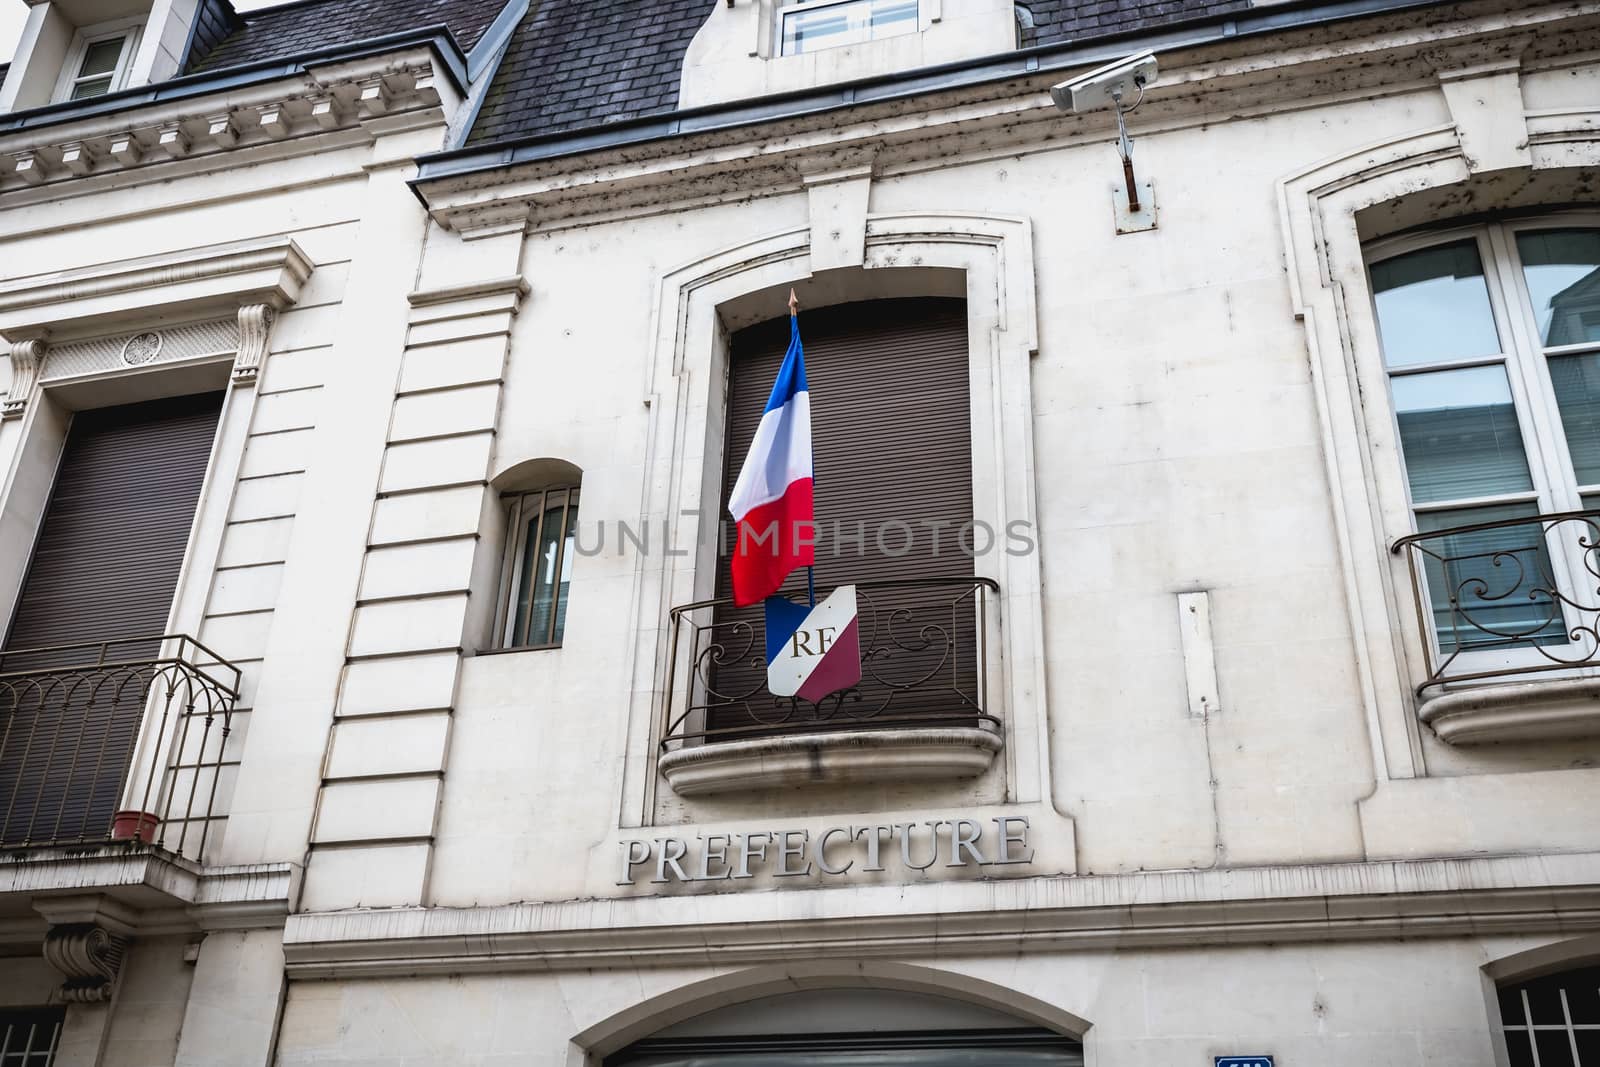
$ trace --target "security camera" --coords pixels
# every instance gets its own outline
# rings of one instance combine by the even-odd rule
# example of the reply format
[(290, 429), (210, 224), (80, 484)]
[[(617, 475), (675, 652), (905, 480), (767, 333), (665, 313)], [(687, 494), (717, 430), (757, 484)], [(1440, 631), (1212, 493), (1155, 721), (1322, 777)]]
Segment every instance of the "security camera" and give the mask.
[(1083, 112), (1114, 104), (1120, 107), (1119, 101), (1137, 94), (1142, 87), (1157, 76), (1157, 62), (1153, 51), (1147, 50), (1098, 68), (1052, 87), (1051, 94), (1057, 107), (1064, 111)]

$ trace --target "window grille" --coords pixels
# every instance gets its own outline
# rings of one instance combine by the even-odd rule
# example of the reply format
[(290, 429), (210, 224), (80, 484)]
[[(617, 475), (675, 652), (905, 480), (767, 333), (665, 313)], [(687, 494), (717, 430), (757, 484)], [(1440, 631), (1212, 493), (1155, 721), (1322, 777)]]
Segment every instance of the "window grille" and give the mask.
[(0, 1010), (0, 1067), (51, 1067), (58, 1046), (65, 1012), (64, 1007), (42, 1007), (38, 1008)]
[(1590, 966), (1499, 988), (1499, 998), (1503, 1030), (1510, 1067), (1600, 1067), (1600, 966)]

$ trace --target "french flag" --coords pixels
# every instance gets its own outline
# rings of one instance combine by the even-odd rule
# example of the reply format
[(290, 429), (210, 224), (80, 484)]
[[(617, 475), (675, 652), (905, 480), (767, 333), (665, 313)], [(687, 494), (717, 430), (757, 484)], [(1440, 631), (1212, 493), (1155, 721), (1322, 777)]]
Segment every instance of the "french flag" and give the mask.
[(809, 398), (797, 315), (791, 315), (791, 341), (756, 433), (730, 497), (728, 508), (738, 527), (731, 567), (734, 604), (748, 606), (776, 593), (793, 569), (813, 566), (813, 467)]

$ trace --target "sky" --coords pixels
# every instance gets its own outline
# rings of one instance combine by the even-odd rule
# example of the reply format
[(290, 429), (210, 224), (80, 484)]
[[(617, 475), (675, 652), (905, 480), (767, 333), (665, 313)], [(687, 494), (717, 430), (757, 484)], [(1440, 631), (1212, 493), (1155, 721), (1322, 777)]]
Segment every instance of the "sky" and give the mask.
[[(23, 0), (0, 0), (0, 63), (7, 63), (13, 57), (18, 39), (27, 16), (28, 8)], [(286, 0), (234, 0), (235, 10), (246, 11), (271, 6)]]

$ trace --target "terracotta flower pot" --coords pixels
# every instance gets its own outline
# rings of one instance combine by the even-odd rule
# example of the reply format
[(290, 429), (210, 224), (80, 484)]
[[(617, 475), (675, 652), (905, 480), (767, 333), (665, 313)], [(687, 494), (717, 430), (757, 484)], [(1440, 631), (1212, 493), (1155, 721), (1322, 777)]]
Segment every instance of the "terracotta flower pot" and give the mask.
[(146, 844), (153, 843), (159, 822), (158, 816), (150, 813), (130, 810), (115, 812), (111, 834), (112, 840), (121, 841), (135, 840)]

